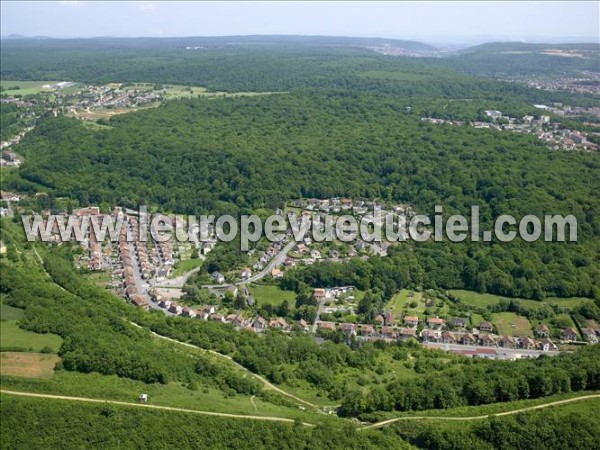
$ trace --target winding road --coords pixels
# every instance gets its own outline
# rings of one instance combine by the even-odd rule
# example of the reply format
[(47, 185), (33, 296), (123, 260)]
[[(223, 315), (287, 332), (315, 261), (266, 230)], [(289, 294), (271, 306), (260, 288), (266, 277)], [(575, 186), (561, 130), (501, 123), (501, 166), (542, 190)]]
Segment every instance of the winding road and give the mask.
[(473, 421), (486, 419), (492, 417), (506, 416), (550, 407), (574, 402), (596, 398), (600, 398), (600, 394), (592, 394), (579, 397), (556, 401), (548, 403), (527, 407), (497, 413), (466, 417), (431, 416), (408, 416), (395, 418), (379, 422), (359, 428), (359, 430), (366, 430), (380, 428), (399, 421), (414, 420), (436, 420), (459, 421)]
[[(183, 342), (161, 335), (152, 331), (148, 331), (155, 337), (180, 345), (210, 353), (216, 356), (226, 359), (233, 364), (258, 380), (268, 389), (272, 390), (278, 393), (317, 410), (321, 411), (319, 407), (316, 405), (287, 392), (276, 386), (263, 377), (249, 370), (237, 362), (231, 357), (212, 350), (203, 348), (195, 345)], [(128, 322), (132, 325), (138, 328), (144, 328), (133, 322)]]
[[(273, 416), (262, 416), (222, 413), (165, 406), (153, 405), (120, 401), (91, 398), (47, 394), (17, 391), (7, 390), (1, 389), (0, 394), (29, 397), (106, 404), (110, 404), (133, 407), (180, 412), (204, 415), (238, 419), (256, 420), (278, 422), (295, 423), (296, 421), (292, 419)], [(554, 406), (591, 399), (600, 398), (600, 394), (593, 394), (522, 408), (499, 413), (468, 417), (423, 416), (410, 416), (391, 419), (365, 426), (358, 427), (357, 431), (377, 429), (402, 420), (436, 420), (459, 421), (469, 421), (482, 420), (494, 416), (506, 416), (534, 410), (542, 409)], [(312, 423), (300, 422), (305, 426), (315, 426)]]
[[(173, 407), (127, 402), (122, 401), (98, 399), (85, 397), (77, 397), (56, 395), (6, 390), (2, 389), (0, 394), (30, 397), (62, 400), (86, 402), (91, 403), (111, 404), (125, 406), (153, 409), (189, 413), (230, 418), (282, 422), (293, 423), (297, 422), (293, 419), (271, 416), (264, 416), (246, 415), (214, 412)], [(314, 426), (313, 424), (302, 422), (306, 426)]]

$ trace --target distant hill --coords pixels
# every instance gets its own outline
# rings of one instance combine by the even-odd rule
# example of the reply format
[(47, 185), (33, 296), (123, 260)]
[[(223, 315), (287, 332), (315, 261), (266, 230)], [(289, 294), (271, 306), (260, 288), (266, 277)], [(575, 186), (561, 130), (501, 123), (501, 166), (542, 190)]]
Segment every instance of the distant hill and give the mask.
[(531, 74), (558, 75), (568, 74), (583, 70), (600, 71), (600, 44), (589, 43), (557, 44), (541, 44), (506, 42), (504, 43), (489, 43), (463, 49), (448, 59), (449, 64), (457, 70), (471, 74), (500, 76), (507, 75), (527, 75)]
[[(390, 46), (415, 51), (435, 51), (436, 47), (418, 41), (365, 37), (325, 36), (281, 35), (251, 35), (243, 36), (206, 37), (197, 36), (166, 38), (145, 37), (133, 38), (126, 38), (107, 36), (77, 39), (55, 39), (56, 42), (71, 43), (77, 42), (81, 46), (88, 44), (92, 46), (96, 43), (101, 43), (106, 46), (125, 47), (147, 47), (160, 48), (171, 47), (204, 46), (210, 47), (233, 46), (323, 46), (367, 47), (382, 46)], [(30, 37), (17, 34), (10, 34), (1, 38), (5, 40), (51, 39), (46, 37)]]

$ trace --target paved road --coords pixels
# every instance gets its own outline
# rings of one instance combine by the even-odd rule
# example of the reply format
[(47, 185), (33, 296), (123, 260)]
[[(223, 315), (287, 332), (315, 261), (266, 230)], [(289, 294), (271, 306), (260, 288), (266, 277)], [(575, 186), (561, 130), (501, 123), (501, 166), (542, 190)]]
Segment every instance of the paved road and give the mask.
[[(284, 418), (272, 416), (264, 416), (246, 415), (214, 412), (173, 407), (146, 404), (94, 398), (65, 396), (6, 390), (2, 389), (0, 394), (30, 397), (75, 401), (94, 403), (109, 404), (142, 408), (154, 409), (206, 415), (230, 418), (269, 421), (285, 422), (290, 423), (295, 423), (295, 419)], [(312, 424), (301, 422), (306, 426), (315, 426)]]
[(497, 354), (500, 359), (512, 359), (516, 357), (523, 356), (539, 357), (542, 354), (551, 356), (555, 356), (559, 354), (559, 351), (548, 351), (546, 352), (539, 350), (511, 349), (502, 347), (478, 346), (455, 344), (433, 343), (426, 343), (425, 345), (429, 347), (433, 347), (448, 351), (453, 350), (465, 351), (466, 350), (489, 349), (496, 350)]
[[(252, 282), (257, 281), (263, 278), (267, 275), (271, 273), (272, 269), (282, 264), (285, 260), (289, 252), (296, 244), (296, 242), (292, 240), (282, 248), (279, 253), (272, 258), (272, 259), (263, 270), (245, 280), (240, 281), (233, 284), (240, 286), (247, 284)], [(202, 288), (226, 288), (230, 286), (230, 284), (214, 284), (210, 285), (203, 285)]]
[[(158, 338), (168, 341), (191, 348), (200, 350), (206, 352), (208, 352), (219, 357), (226, 359), (264, 384), (265, 387), (303, 404), (320, 411), (318, 406), (296, 396), (285, 391), (271, 383), (262, 376), (252, 372), (237, 362), (231, 357), (212, 350), (207, 349), (191, 344), (179, 341), (159, 334), (152, 331), (150, 331), (151, 334)], [(141, 326), (133, 322), (128, 322), (138, 328), (142, 328)]]
[(290, 242), (286, 244), (280, 252), (276, 254), (263, 270), (245, 280), (236, 284), (245, 284), (256, 281), (263, 278), (265, 276), (270, 274), (273, 269), (282, 264), (285, 260), (289, 252), (296, 244), (295, 240), (291, 240)]
[(318, 308), (312, 328), (312, 332), (315, 333), (317, 329), (317, 323), (320, 319), (320, 316), (326, 303), (327, 299), (323, 298), (324, 299), (321, 299), (318, 305)]
[(548, 403), (522, 408), (507, 411), (498, 413), (467, 417), (430, 416), (412, 416), (400, 417), (379, 422), (359, 428), (358, 430), (365, 430), (383, 427), (398, 421), (413, 420), (437, 420), (460, 421), (473, 421), (486, 419), (493, 416), (506, 416), (534, 410), (542, 409), (558, 405), (597, 398), (600, 398), (600, 394), (593, 394), (574, 398), (556, 401)]
[(191, 270), (180, 276), (173, 278), (165, 280), (159, 283), (155, 281), (156, 287), (165, 288), (183, 288), (190, 276), (199, 271), (201, 268), (200, 266)]

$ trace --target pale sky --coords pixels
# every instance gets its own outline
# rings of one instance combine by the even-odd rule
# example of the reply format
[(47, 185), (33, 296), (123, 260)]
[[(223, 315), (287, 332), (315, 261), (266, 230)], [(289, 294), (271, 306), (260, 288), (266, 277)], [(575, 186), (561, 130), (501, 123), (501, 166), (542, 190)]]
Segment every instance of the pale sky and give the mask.
[(600, 1), (470, 2), (340, 2), (175, 2), (137, 1), (129, 2), (73, 1), (2, 1), (1, 3), (1, 34), (5, 36), (14, 33), (29, 36), (74, 37), (114, 36), (128, 37), (225, 36), (229, 35), (274, 34), (357, 36), (441, 40), (493, 37), (509, 40), (546, 41), (551, 42), (579, 40), (598, 42), (600, 34)]

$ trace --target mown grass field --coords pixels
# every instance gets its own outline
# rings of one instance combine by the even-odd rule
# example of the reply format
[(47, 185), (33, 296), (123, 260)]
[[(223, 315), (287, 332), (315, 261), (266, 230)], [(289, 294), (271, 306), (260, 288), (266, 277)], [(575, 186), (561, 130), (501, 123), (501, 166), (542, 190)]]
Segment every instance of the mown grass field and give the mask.
[(528, 299), (502, 297), (497, 295), (465, 290), (449, 290), (450, 294), (458, 298), (464, 303), (470, 306), (479, 307), (484, 307), (496, 305), (501, 300), (512, 300), (520, 302), (524, 306), (530, 308), (535, 308), (545, 303), (548, 304), (556, 304), (565, 308), (571, 308), (576, 307), (587, 302), (592, 302), (593, 300), (582, 297), (563, 298), (553, 297), (548, 297), (540, 301)]
[(288, 300), (292, 306), (295, 301), (295, 293), (291, 291), (285, 291), (276, 286), (269, 285), (251, 284), (249, 287), (250, 292), (257, 305), (266, 305), (264, 304), (280, 305), (284, 300)]
[(0, 329), (0, 345), (2, 349), (16, 349), (28, 351), (38, 352), (48, 346), (52, 351), (57, 353), (62, 343), (62, 338), (52, 334), (40, 334), (21, 329), (15, 321), (2, 321)]
[(3, 321), (14, 321), (20, 319), (24, 314), (24, 310), (7, 305), (3, 303), (0, 306), (0, 319)]
[(491, 306), (497, 304), (501, 298), (500, 296), (484, 293), (480, 293), (472, 291), (462, 290), (449, 290), (450, 294), (460, 299), (464, 303), (471, 306), (478, 307), (482, 307)]
[[(394, 295), (390, 301), (386, 304), (385, 309), (389, 310), (393, 313), (394, 317), (402, 315), (404, 309), (408, 314), (421, 315), (425, 310), (425, 304), (423, 300), (423, 293), (404, 289)], [(417, 302), (417, 306), (411, 309), (410, 304), (413, 302)]]
[(41, 334), (35, 333), (19, 328), (16, 321), (23, 316), (24, 311), (2, 303), (0, 306), (0, 349), (38, 352), (48, 346), (55, 354), (59, 349), (63, 339), (58, 336), (49, 334)]
[(28, 378), (52, 378), (55, 366), (61, 360), (58, 356), (50, 354), (23, 352), (2, 352), (0, 355), (0, 374), (4, 376), (12, 376)]
[(500, 335), (515, 336), (515, 337), (526, 336), (533, 337), (532, 327), (529, 321), (526, 317), (520, 316), (514, 313), (508, 312), (493, 314), (493, 320)]
[[(0, 86), (4, 89), (3, 94), (14, 95), (32, 95), (36, 94), (40, 92), (51, 92), (51, 89), (45, 89), (41, 86), (49, 84), (56, 84), (59, 81), (20, 81), (0, 80)], [(17, 86), (20, 88), (18, 89), (8, 89)]]

